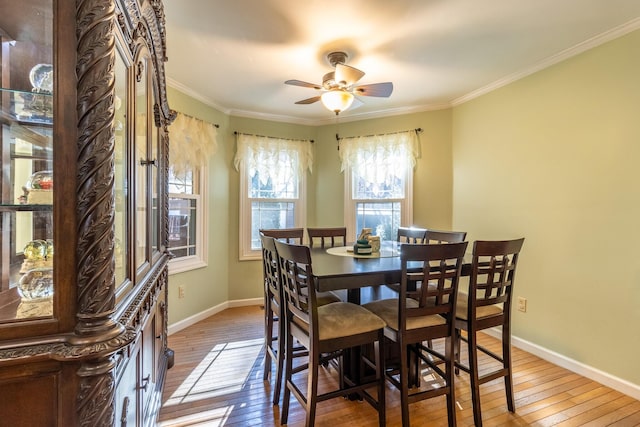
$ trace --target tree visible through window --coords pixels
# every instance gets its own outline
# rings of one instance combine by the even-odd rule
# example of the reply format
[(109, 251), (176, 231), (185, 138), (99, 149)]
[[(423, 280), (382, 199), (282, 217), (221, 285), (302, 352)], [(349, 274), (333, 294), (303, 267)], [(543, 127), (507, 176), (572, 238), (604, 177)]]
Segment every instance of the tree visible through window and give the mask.
[(197, 234), (198, 206), (200, 197), (197, 191), (197, 181), (194, 181), (194, 174), (191, 170), (179, 175), (174, 173), (173, 169), (170, 169), (169, 178), (169, 248), (175, 257), (195, 256), (196, 252), (198, 238)]
[(303, 227), (305, 217), (306, 169), (311, 170), (312, 156), (310, 141), (294, 140), (238, 134), (238, 149), (234, 163), (240, 174), (240, 259), (252, 259), (261, 257), (259, 230), (265, 229)]
[(415, 131), (342, 139), (340, 143), (340, 154), (346, 181), (345, 206), (345, 220), (349, 235), (354, 236), (364, 227), (372, 228), (374, 234), (380, 236), (382, 240), (395, 240), (399, 225), (412, 223), (412, 169), (419, 152), (419, 142)]

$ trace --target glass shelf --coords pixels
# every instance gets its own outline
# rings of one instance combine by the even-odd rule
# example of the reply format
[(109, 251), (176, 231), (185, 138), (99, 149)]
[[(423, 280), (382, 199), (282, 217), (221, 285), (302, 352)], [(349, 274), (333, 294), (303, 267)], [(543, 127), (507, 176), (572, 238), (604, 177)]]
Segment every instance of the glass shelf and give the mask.
[(21, 211), (32, 212), (36, 211), (43, 212), (48, 212), (46, 211), (52, 212), (52, 204), (0, 204), (0, 212), (10, 212)]
[(8, 105), (3, 104), (3, 108), (0, 114), (0, 119), (14, 121), (18, 123), (46, 125), (53, 125), (53, 95), (49, 93), (44, 93), (27, 91), (23, 91), (6, 88), (0, 88), (0, 94), (8, 96)]

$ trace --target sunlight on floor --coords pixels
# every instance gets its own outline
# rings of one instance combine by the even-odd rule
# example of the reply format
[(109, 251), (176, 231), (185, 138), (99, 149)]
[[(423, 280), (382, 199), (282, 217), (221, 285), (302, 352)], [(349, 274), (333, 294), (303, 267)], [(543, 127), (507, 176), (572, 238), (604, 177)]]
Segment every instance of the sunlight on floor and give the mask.
[(164, 421), (159, 423), (157, 427), (186, 427), (205, 426), (216, 427), (223, 426), (234, 407), (229, 405), (228, 407), (218, 408), (213, 410), (201, 412)]
[[(232, 393), (239, 392), (245, 384), (262, 347), (263, 339), (257, 339), (218, 344), (210, 351), (163, 405), (166, 407)], [(221, 413), (222, 409), (210, 412)], [(205, 415), (201, 412), (198, 417)]]

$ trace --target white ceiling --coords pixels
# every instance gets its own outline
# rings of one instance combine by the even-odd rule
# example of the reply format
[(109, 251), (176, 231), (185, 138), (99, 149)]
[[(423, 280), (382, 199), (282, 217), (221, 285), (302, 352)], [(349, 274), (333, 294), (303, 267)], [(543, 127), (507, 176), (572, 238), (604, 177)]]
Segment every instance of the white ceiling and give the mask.
[(166, 73), (169, 84), (228, 114), (305, 124), (322, 124), (335, 122), (334, 115), (318, 103), (295, 106), (296, 101), (318, 95), (314, 89), (285, 85), (284, 80), (295, 79), (321, 84), (323, 75), (331, 70), (325, 54), (338, 50), (348, 52), (347, 64), (367, 72), (359, 84), (393, 81), (394, 91), (390, 98), (361, 97), (364, 106), (340, 114), (343, 121), (422, 111), (455, 105), (640, 27), (640, 0), (248, 0), (164, 0), (167, 31), (167, 56)]

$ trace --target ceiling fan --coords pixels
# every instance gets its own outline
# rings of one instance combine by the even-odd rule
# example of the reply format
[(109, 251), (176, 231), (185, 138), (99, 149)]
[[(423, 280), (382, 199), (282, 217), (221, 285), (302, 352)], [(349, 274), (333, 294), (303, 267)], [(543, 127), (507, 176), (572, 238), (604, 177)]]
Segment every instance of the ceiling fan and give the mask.
[(322, 84), (320, 85), (298, 80), (287, 80), (284, 84), (312, 88), (323, 92), (322, 94), (309, 98), (298, 101), (295, 104), (311, 104), (321, 100), (326, 108), (336, 113), (336, 115), (354, 105), (354, 107), (362, 105), (362, 102), (353, 95), (365, 96), (384, 97), (389, 97), (393, 90), (393, 83), (389, 82), (359, 85), (355, 85), (365, 74), (363, 71), (344, 64), (348, 56), (345, 52), (332, 52), (327, 55), (329, 63), (336, 69), (324, 75)]

